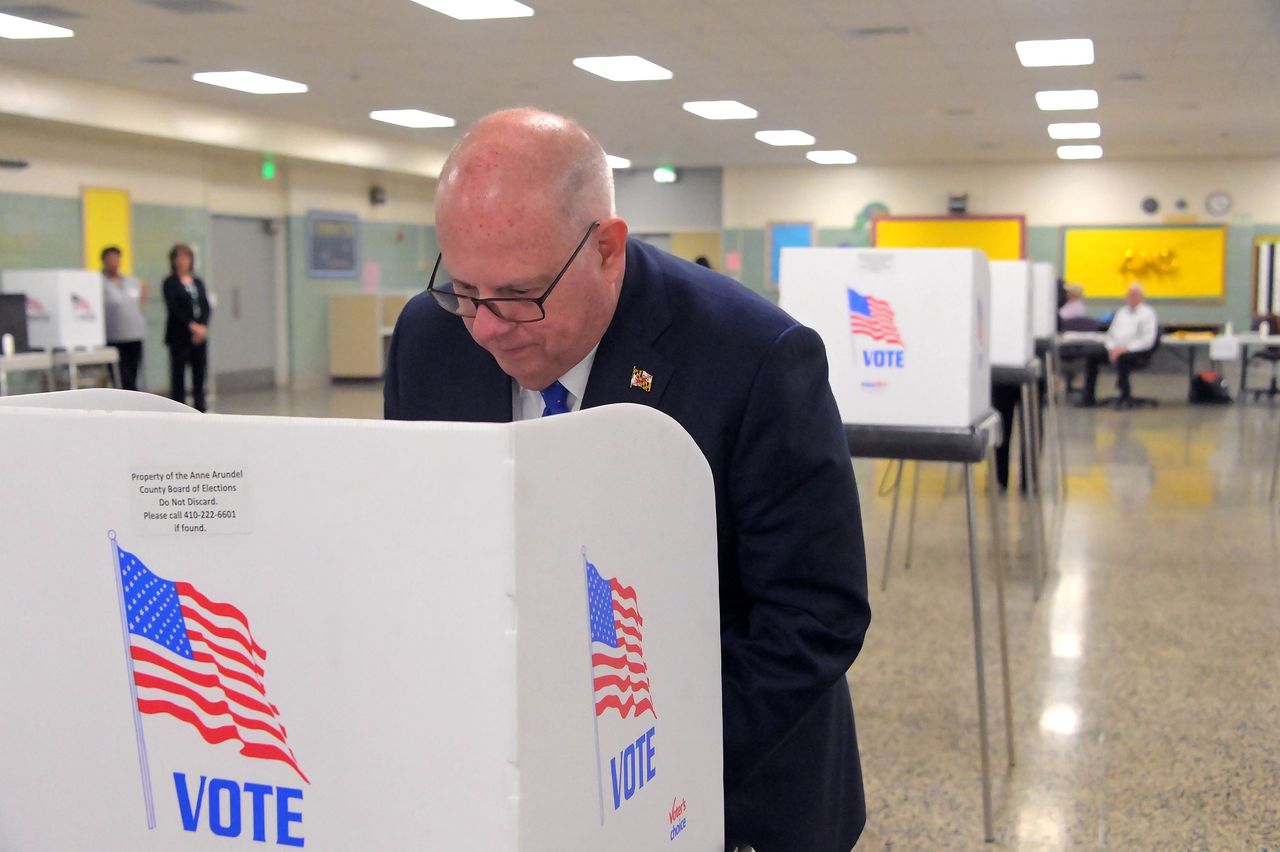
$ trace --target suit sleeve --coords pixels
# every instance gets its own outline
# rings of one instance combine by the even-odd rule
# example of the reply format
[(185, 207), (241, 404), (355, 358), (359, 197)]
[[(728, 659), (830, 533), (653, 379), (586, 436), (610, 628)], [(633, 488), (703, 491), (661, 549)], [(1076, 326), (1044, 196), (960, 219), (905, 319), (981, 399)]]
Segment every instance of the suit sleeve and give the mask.
[(385, 368), (383, 393), (384, 401), (384, 420), (402, 420), (399, 396), (399, 383), (398, 360), (399, 338), (402, 326), (403, 312), (396, 323), (391, 339)]
[(163, 282), (163, 296), (169, 316), (172, 320), (179, 323), (184, 327), (193, 319), (193, 313), (190, 299), (181, 283), (176, 277), (171, 276)]
[(829, 386), (825, 350), (815, 331), (794, 325), (776, 339), (755, 377), (733, 454), (728, 482), (730, 507), (735, 519), (737, 555), (742, 591), (750, 603), (740, 622), (722, 626), (722, 654), (725, 719), (725, 776), (729, 784), (748, 777), (828, 689), (844, 676), (861, 649), (870, 618), (860, 509), (844, 430)]

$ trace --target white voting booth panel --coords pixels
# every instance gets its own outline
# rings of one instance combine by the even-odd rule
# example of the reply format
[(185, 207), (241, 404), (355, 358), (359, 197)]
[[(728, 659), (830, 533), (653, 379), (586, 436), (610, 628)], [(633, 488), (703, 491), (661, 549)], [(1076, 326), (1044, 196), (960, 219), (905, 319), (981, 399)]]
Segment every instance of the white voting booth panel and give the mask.
[(77, 348), (91, 348), (105, 345), (105, 331), (101, 274), (95, 271), (64, 269), (41, 269), (37, 270), (6, 270), (0, 277), (0, 290), (6, 293), (21, 293), (26, 295), (29, 345), (34, 349)]
[(1038, 340), (1053, 338), (1057, 330), (1058, 291), (1055, 266), (1047, 262), (1035, 262), (1031, 264), (1032, 286), (1032, 333), (1034, 338)]
[(991, 363), (996, 366), (1025, 367), (1034, 355), (1034, 340), (1032, 336), (1032, 287), (1030, 263), (1022, 260), (990, 261), (991, 273)]
[(970, 426), (988, 409), (990, 390), (987, 350), (988, 308), (988, 262), (982, 252), (954, 249), (893, 249), (802, 248), (782, 250), (779, 305), (799, 321), (817, 331), (826, 345), (831, 385), (845, 424), (957, 427)]
[(5, 558), (0, 575), (0, 619), (9, 637), (0, 655), (0, 849), (160, 850), (298, 847), (322, 850), (722, 850), (723, 844), (719, 627), (713, 485), (702, 453), (677, 424), (649, 408), (617, 406), (515, 425), (397, 423), (0, 406), (0, 445), (20, 448), (25, 462), (6, 466), (0, 509)]

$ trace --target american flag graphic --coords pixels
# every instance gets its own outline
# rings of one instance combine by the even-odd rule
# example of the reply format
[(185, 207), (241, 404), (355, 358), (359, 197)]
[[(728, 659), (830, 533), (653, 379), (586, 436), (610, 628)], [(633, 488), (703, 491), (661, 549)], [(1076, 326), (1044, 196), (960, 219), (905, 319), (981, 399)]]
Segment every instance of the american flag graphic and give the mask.
[(141, 714), (166, 714), (190, 725), (210, 744), (237, 741), (245, 757), (284, 762), (309, 784), (287, 742), (287, 734), (277, 707), (268, 700), (264, 683), (266, 652), (254, 639), (245, 614), (230, 604), (212, 601), (189, 583), (167, 580), (150, 571), (140, 559), (116, 545), (137, 697)]
[(904, 345), (897, 328), (894, 313), (888, 302), (871, 296), (864, 296), (849, 287), (848, 296), (852, 334), (863, 335), (889, 345)]
[(652, 702), (648, 673), (642, 650), (643, 619), (640, 615), (635, 589), (621, 584), (616, 578), (603, 578), (594, 565), (587, 561), (586, 566), (595, 706), (597, 718), (612, 708), (624, 718), (648, 712), (656, 717)]
[(72, 293), (71, 298), (72, 305), (75, 310), (86, 312), (92, 312), (92, 305), (84, 298), (76, 294)]

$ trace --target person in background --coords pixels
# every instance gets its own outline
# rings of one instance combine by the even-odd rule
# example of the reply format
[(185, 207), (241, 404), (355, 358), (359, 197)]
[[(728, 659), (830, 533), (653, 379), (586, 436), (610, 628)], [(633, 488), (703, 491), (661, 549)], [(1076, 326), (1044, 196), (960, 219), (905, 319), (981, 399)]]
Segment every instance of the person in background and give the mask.
[(114, 245), (103, 249), (100, 256), (102, 266), (106, 343), (118, 350), (121, 387), (126, 390), (138, 390), (137, 378), (146, 330), (142, 307), (148, 299), (148, 286), (137, 277), (122, 275), (120, 271), (121, 249)]
[(185, 374), (189, 365), (192, 379), (192, 404), (199, 411), (206, 412), (205, 383), (207, 364), (207, 347), (208, 327), (211, 311), (204, 282), (194, 274), (194, 254), (190, 246), (180, 243), (174, 245), (169, 254), (171, 273), (163, 282), (163, 295), (167, 311), (165, 341), (170, 353), (171, 399), (186, 404)]
[(1077, 284), (1066, 285), (1065, 291), (1066, 295), (1066, 301), (1058, 310), (1059, 317), (1064, 320), (1086, 317), (1087, 313), (1083, 294), (1083, 288)]
[(694, 262), (698, 265), (710, 269), (714, 268), (708, 258), (704, 255), (699, 255)]
[(1089, 354), (1086, 365), (1086, 376), (1081, 405), (1087, 407), (1096, 405), (1096, 384), (1099, 367), (1108, 361), (1117, 371), (1117, 388), (1122, 398), (1130, 395), (1130, 372), (1137, 357), (1155, 346), (1160, 331), (1156, 313), (1144, 300), (1144, 289), (1136, 282), (1129, 286), (1126, 296), (1126, 305), (1116, 312), (1106, 333), (1105, 346)]

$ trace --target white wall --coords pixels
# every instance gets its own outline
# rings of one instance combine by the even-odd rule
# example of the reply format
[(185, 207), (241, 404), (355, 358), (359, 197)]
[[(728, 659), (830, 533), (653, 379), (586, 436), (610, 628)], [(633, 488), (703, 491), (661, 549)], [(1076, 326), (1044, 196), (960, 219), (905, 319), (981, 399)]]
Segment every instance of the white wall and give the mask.
[[(127, 189), (133, 202), (208, 209), (210, 213), (270, 217), (304, 214), (309, 208), (357, 212), (365, 220), (429, 224), (433, 219), (434, 179), (279, 158), (277, 176), (272, 182), (261, 179), (261, 157), (250, 153), (168, 141), (65, 124), (32, 121), (0, 115), (0, 157), (29, 161), (28, 169), (0, 172), (0, 191), (48, 196), (79, 197), (83, 186), (100, 186)], [(368, 188), (375, 183), (386, 189), (389, 202), (376, 208), (368, 203)]]
[[(728, 228), (758, 228), (773, 220), (814, 220), (819, 227), (851, 227), (857, 214), (871, 201), (883, 201), (894, 215), (945, 215), (948, 194), (969, 193), (969, 213), (1026, 214), (1029, 225), (1161, 223), (1166, 214), (1176, 213), (1174, 200), (1185, 197), (1189, 205), (1186, 213), (1197, 214), (1202, 222), (1250, 223), (1280, 222), (1280, 158), (1236, 160), (1174, 160), (980, 164), (930, 167), (855, 166), (810, 166), (791, 168), (726, 168), (724, 172), (724, 225)], [(1235, 199), (1229, 216), (1216, 219), (1205, 214), (1203, 203), (1207, 193), (1223, 189)], [(1138, 205), (1145, 196), (1154, 196), (1162, 207), (1154, 217), (1143, 213)]]

